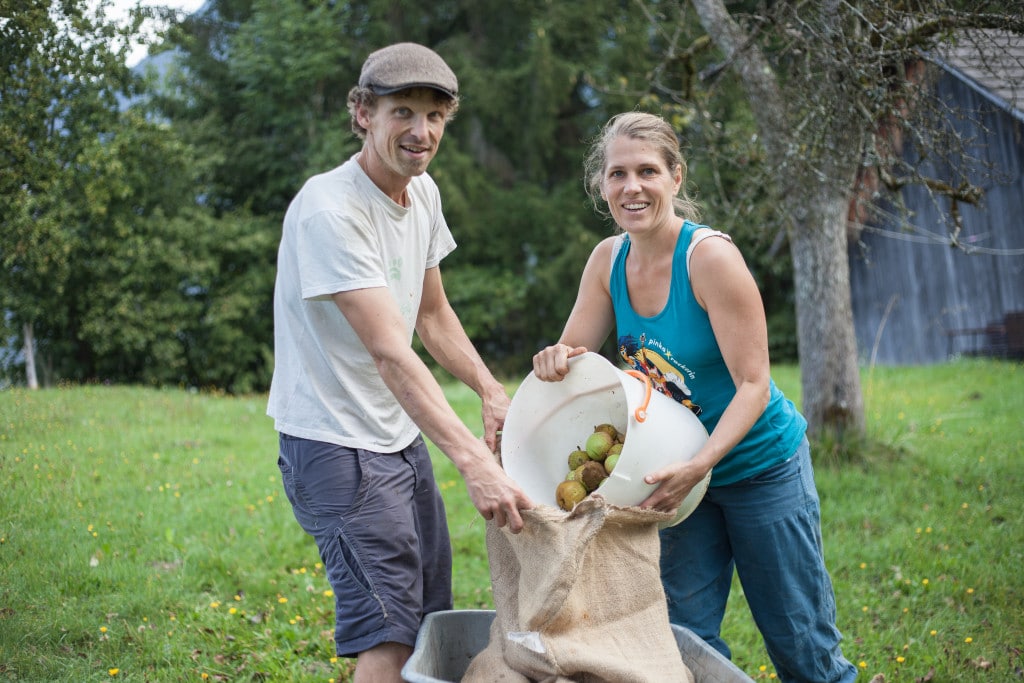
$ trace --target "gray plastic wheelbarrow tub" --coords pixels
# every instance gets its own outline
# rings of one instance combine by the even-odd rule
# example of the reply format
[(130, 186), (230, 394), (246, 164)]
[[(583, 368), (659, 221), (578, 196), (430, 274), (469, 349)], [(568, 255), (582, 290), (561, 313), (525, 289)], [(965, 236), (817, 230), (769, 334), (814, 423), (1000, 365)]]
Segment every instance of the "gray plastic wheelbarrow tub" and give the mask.
[[(458, 683), (474, 657), (488, 645), (489, 630), (495, 615), (494, 610), (451, 610), (428, 614), (419, 631), (413, 654), (402, 670), (403, 679), (409, 683)], [(672, 629), (684, 662), (691, 670), (697, 683), (746, 683), (753, 680), (726, 658), (689, 630), (672, 624)]]

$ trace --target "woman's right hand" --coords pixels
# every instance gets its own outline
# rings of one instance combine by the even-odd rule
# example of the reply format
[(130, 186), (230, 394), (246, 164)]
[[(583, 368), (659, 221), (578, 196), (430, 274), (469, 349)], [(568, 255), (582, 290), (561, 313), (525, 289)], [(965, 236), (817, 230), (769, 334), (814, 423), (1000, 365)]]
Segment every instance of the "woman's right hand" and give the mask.
[(533, 358), (533, 367), (535, 376), (544, 381), (560, 381), (568, 374), (569, 368), (568, 360), (587, 352), (587, 347), (571, 347), (560, 343), (542, 349)]

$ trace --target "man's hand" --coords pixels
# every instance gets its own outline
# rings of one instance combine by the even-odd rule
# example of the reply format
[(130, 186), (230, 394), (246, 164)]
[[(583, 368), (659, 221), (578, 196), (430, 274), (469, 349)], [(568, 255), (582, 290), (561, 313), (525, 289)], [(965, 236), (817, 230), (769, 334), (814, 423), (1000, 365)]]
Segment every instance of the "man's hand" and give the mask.
[(491, 452), (500, 456), (498, 434), (503, 428), (510, 405), (510, 399), (503, 389), (499, 392), (497, 391), (482, 400), (482, 416), (484, 431), (484, 441)]
[[(482, 453), (480, 458), (475, 459), (461, 471), (471, 499), (478, 512), (487, 520), (494, 519), (499, 527), (508, 525), (510, 532), (519, 533), (522, 529), (524, 524), (519, 511), (534, 508), (533, 503), (519, 487), (504, 471), (491, 453)], [(481, 442), (481, 451), (485, 450)]]

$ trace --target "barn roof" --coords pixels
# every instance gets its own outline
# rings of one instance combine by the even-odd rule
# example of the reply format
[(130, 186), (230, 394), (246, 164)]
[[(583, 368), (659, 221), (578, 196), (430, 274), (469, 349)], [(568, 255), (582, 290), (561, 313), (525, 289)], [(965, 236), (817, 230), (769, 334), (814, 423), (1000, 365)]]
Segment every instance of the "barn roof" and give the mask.
[(944, 45), (941, 55), (936, 55), (938, 62), (949, 71), (1019, 118), (1024, 118), (1024, 36), (1000, 29), (975, 29), (959, 32), (957, 41)]

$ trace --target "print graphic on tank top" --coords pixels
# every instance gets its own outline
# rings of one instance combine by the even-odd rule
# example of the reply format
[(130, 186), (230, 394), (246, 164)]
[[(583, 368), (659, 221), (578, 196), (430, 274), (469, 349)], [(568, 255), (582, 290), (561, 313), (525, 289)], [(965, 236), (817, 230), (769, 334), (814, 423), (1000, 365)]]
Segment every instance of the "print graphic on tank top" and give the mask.
[(656, 342), (648, 343), (646, 333), (642, 333), (638, 340), (631, 335), (624, 335), (618, 338), (618, 353), (631, 369), (644, 373), (650, 378), (653, 389), (671, 398), (692, 410), (698, 417), (703, 410), (691, 400), (691, 390), (687, 387), (684, 376), (688, 372), (684, 366), (677, 366), (673, 361), (671, 351), (665, 350)]

